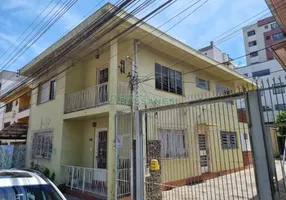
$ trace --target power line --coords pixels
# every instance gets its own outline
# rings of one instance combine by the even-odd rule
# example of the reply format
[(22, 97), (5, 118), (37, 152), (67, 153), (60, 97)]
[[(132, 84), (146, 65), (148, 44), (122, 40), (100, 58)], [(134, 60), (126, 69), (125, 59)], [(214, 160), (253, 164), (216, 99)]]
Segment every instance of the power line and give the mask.
[(9, 51), (18, 41), (31, 27), (38, 19), (46, 10), (54, 0), (51, 0), (48, 4), (41, 12), (33, 21), (24, 31), (9, 47), (6, 51), (3, 52), (0, 57), (4, 57), (5, 56), (8, 51), (9, 53)]
[[(173, 0), (170, 0), (168, 1), (164, 4), (158, 8), (156, 9), (145, 17), (137, 22), (138, 23), (136, 23), (127, 29), (129, 29), (137, 26), (137, 24), (141, 23), (144, 19), (145, 18), (149, 18), (148, 17), (156, 12), (162, 8), (162, 6), (164, 6), (171, 2)], [(71, 66), (69, 67), (68, 68), (63, 70), (55, 75), (56, 76), (62, 73), (71, 67)], [(90, 53), (84, 57), (84, 58), (91, 54), (92, 52)], [(33, 90), (37, 88), (38, 87), (40, 86), (36, 86), (36, 87), (31, 90)], [(83, 58), (79, 60), (78, 61), (78, 62), (83, 59)], [(20, 84), (17, 88), (20, 87), (21, 86)], [(14, 91), (16, 88), (13, 89)], [(23, 95), (25, 95), (24, 93)]]
[[(176, 60), (178, 61), (180, 61), (174, 64), (171, 63), (174, 63), (172, 62), (167, 64), (167, 66), (170, 64), (172, 64), (172, 65), (169, 66), (174, 66), (179, 63), (181, 61), (183, 61), (190, 56), (190, 54), (189, 56), (187, 52), (185, 55), (178, 59)], [(259, 15), (267, 10), (268, 9), (264, 10), (253, 16), (241, 23), (239, 24), (243, 24), (253, 18)], [(145, 76), (145, 78), (148, 78), (154, 75), (156, 73), (152, 72)], [(221, 34), (221, 35), (225, 35), (224, 34), (229, 32), (234, 28), (232, 28), (227, 31)], [(193, 55), (197, 55), (202, 53), (198, 51), (196, 54), (191, 54)], [(251, 26), (249, 27), (248, 27), (244, 30), (247, 30), (253, 27)], [(284, 9), (282, 8), (286, 6), (281, 7), (283, 6), (279, 7), (279, 9)], [(217, 37), (213, 39), (213, 40), (220, 37), (221, 36), (217, 36)], [(187, 55), (186, 58), (183, 57), (186, 55)], [(238, 26), (233, 27), (235, 28)], [(228, 40), (231, 39), (230, 37)], [(226, 41), (225, 39), (224, 43)], [(223, 64), (225, 63), (220, 63)]]

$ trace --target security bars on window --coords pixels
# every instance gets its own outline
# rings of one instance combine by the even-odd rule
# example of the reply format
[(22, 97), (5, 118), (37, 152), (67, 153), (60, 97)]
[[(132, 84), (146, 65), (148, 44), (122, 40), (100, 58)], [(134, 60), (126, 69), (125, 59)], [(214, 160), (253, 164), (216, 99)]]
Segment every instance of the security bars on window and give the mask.
[(222, 149), (236, 149), (238, 148), (237, 143), (237, 139), (236, 132), (225, 132), (221, 131), (220, 133), (221, 139), (221, 145)]
[(52, 131), (46, 131), (44, 132), (38, 132), (34, 133), (33, 138), (32, 153), (32, 157), (33, 159), (37, 158), (44, 159), (49, 159), (51, 158), (52, 150)]

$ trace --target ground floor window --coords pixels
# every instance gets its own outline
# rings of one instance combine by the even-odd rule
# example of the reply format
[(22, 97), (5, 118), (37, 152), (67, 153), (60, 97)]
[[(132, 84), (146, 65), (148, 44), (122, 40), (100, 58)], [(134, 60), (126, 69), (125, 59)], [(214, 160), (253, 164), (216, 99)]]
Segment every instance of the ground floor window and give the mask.
[(185, 131), (183, 130), (160, 129), (159, 129), (158, 131), (158, 135), (159, 139), (161, 142), (161, 157), (164, 158), (176, 158), (185, 157), (186, 155), (185, 136)]
[(32, 154), (32, 158), (50, 159), (51, 158), (52, 150), (52, 131), (38, 131), (40, 132), (35, 132), (33, 135)]
[(236, 132), (229, 132), (221, 131), (220, 133), (221, 141), (221, 145), (222, 149), (234, 149), (238, 148), (237, 143), (237, 139)]

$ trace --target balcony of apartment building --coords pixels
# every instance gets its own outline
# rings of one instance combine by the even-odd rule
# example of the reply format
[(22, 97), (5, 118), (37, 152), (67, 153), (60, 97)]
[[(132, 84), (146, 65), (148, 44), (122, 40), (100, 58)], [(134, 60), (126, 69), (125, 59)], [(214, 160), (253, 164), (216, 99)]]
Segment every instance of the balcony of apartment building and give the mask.
[[(75, 64), (72, 70), (68, 72), (66, 76), (65, 97), (65, 106), (64, 111), (65, 115), (78, 112), (79, 115), (87, 110), (110, 105), (127, 105), (130, 100), (130, 91), (128, 83), (128, 79), (125, 74), (121, 74), (118, 69), (118, 66), (120, 62), (121, 56), (111, 56), (113, 52), (117, 52), (117, 45), (116, 45), (107, 49), (100, 52), (100, 54), (93, 55), (82, 61)], [(94, 113), (98, 112), (95, 109)]]

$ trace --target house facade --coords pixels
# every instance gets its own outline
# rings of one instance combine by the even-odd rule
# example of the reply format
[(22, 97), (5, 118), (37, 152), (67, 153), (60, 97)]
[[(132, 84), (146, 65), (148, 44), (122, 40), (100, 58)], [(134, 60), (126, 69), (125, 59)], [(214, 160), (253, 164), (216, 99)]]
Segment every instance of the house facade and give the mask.
[[(222, 64), (220, 64), (181, 42), (145, 23), (141, 25), (123, 37), (113, 37), (118, 33), (122, 32), (139, 21), (136, 17), (132, 17), (124, 21), (115, 29), (100, 37), (98, 35), (102, 27), (97, 28), (90, 34), (90, 28), (97, 26), (101, 15), (111, 8), (112, 4), (107, 4), (28, 64), (21, 69), (20, 73), (26, 76), (36, 74), (32, 82), (33, 93), (31, 95), (29, 125), (27, 140), (26, 166), (29, 167), (31, 162), (47, 167), (50, 171), (55, 173), (55, 182), (61, 184), (63, 175), (82, 176), (88, 184), (75, 180), (72, 184), (75, 189), (81, 184), (88, 191), (102, 198), (114, 199), (115, 190), (114, 186), (115, 174), (115, 148), (114, 144), (116, 127), (115, 118), (117, 111), (130, 109), (130, 103), (129, 74), (132, 62), (126, 62), (124, 73), (121, 73), (118, 67), (123, 59), (128, 57), (132, 59), (138, 58), (138, 74), (140, 79), (145, 81), (139, 85), (139, 107), (170, 104), (190, 100), (192, 94), (204, 93), (210, 94), (224, 93), (230, 90), (235, 90), (238, 85), (252, 83), (239, 73)], [(197, 126), (197, 132), (211, 129), (211, 125), (206, 125), (204, 120), (201, 125)], [(164, 177), (163, 181), (170, 182), (186, 178), (189, 174), (182, 177)], [(242, 158), (241, 144), (239, 141), (240, 135), (237, 135), (238, 156)], [(121, 15), (114, 15), (115, 20), (121, 19)], [(138, 45), (138, 51), (134, 50), (134, 45)], [(168, 173), (167, 167), (162, 167), (166, 170), (162, 173)], [(149, 137), (158, 138), (155, 134)], [(162, 126), (156, 128), (164, 130)], [(170, 163), (165, 165), (171, 167)], [(183, 56), (184, 60), (179, 61)]]
[(10, 92), (6, 93), (1, 96), (1, 100), (5, 106), (3, 109), (3, 127), (0, 131), (0, 139), (2, 144), (12, 145), (13, 144), (26, 144), (26, 140), (29, 120), (30, 110), (30, 104), (31, 88), (28, 86), (24, 86), (20, 88)]

